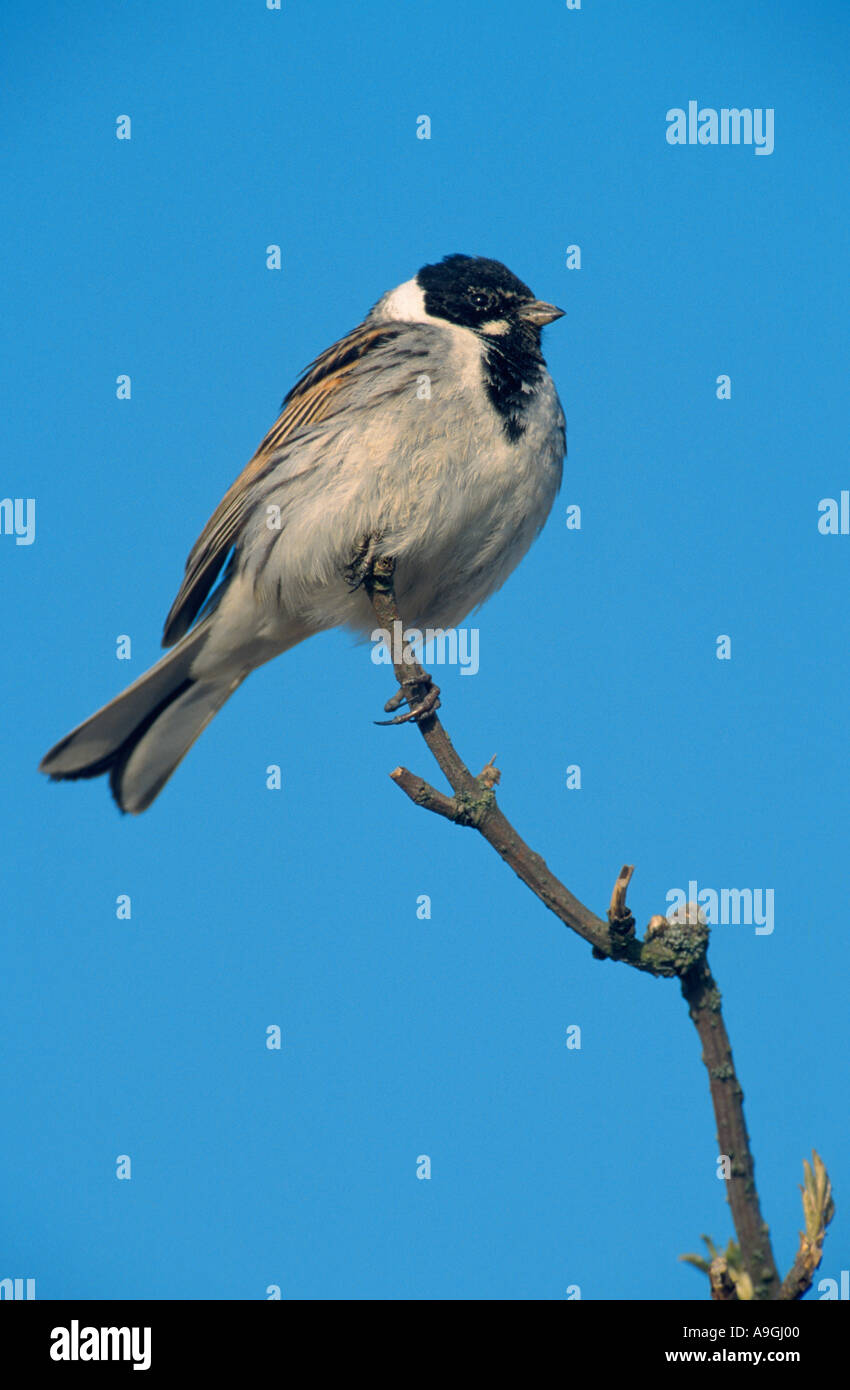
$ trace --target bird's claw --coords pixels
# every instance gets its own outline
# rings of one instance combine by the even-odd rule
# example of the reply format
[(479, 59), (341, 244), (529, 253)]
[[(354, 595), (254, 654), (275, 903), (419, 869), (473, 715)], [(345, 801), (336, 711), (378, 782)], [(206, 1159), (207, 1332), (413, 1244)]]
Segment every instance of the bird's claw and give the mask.
[[(431, 677), (426, 675), (425, 679), (416, 683), (418, 690), (424, 690), (422, 697), (417, 699), (405, 714), (396, 714), (392, 719), (374, 722), (378, 725), (386, 727), (414, 721), (419, 722), (433, 715), (440, 706), (440, 689), (434, 683)], [(384, 706), (385, 712), (389, 713), (397, 709), (407, 698), (404, 687), (400, 687), (396, 693)]]
[(352, 560), (344, 569), (344, 576), (349, 592), (353, 593), (362, 587), (367, 587), (375, 562), (376, 556), (377, 536), (367, 536), (362, 539)]

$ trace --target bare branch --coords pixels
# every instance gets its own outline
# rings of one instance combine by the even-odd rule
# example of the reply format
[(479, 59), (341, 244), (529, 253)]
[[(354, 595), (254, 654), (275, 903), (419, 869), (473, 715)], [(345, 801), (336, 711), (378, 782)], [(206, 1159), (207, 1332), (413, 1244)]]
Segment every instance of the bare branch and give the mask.
[(729, 1157), (731, 1170), (727, 1183), (727, 1195), (742, 1256), (743, 1269), (750, 1275), (756, 1299), (775, 1299), (779, 1278), (771, 1246), (769, 1230), (762, 1217), (754, 1176), (754, 1164), (743, 1108), (743, 1091), (736, 1075), (730, 1043), (721, 1011), (721, 994), (704, 958), (681, 978), (681, 989), (701, 1041), (716, 1121), (719, 1153)]
[[(548, 909), (591, 946), (595, 958), (619, 960), (651, 976), (678, 977), (703, 1047), (703, 1060), (708, 1071), (720, 1150), (732, 1160), (727, 1194), (739, 1243), (743, 1273), (736, 1276), (736, 1297), (747, 1287), (756, 1299), (776, 1299), (779, 1281), (767, 1227), (761, 1214), (743, 1108), (743, 1093), (735, 1072), (730, 1045), (720, 1009), (720, 995), (707, 964), (708, 928), (698, 919), (672, 920), (657, 915), (652, 918), (644, 942), (634, 937), (635, 921), (625, 902), (634, 866), (624, 865), (615, 883), (606, 920), (593, 913), (558, 880), (541, 857), (526, 844), (498, 807), (493, 787), (500, 778), (492, 760), (476, 778), (464, 764), (438, 718), (435, 705), (425, 706), (432, 679), (409, 654), (394, 664), (396, 678), (423, 737), (453, 792), (451, 798), (405, 768), (397, 767), (390, 776), (414, 803), (457, 824), (476, 829)], [(392, 632), (401, 621), (393, 591), (394, 560), (376, 559), (363, 581), (382, 629)], [(730, 1297), (718, 1267), (714, 1297)], [(395, 697), (387, 707), (397, 708), (402, 699)]]
[(414, 803), (456, 822), (459, 820), (459, 808), (456, 799), (447, 797), (421, 778), (412, 774), (406, 768), (398, 767), (389, 775)]

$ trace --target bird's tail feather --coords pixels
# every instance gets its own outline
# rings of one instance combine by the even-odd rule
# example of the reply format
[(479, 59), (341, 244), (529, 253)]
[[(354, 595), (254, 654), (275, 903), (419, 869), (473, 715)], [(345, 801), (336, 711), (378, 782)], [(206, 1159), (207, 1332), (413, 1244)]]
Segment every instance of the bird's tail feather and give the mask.
[(120, 809), (138, 814), (151, 804), (196, 739), (244, 678), (244, 672), (192, 677), (191, 667), (207, 634), (204, 621), (190, 631), (178, 645), (132, 685), (55, 745), (43, 758), (39, 769), (55, 780), (89, 778), (109, 773), (111, 791)]

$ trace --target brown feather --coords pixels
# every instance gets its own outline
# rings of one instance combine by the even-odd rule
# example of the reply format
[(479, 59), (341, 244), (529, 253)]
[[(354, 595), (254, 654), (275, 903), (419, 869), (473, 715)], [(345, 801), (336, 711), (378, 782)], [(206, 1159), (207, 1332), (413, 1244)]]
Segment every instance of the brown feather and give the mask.
[(385, 323), (363, 324), (332, 345), (311, 364), (284, 400), (281, 413), (246, 466), (228, 490), (205, 526), (189, 555), (183, 580), (165, 623), (162, 646), (170, 646), (185, 634), (205, 601), (242, 526), (246, 502), (252, 487), (274, 463), (276, 452), (302, 430), (326, 417), (332, 408), (334, 396), (351, 370), (367, 351), (396, 334), (402, 326)]

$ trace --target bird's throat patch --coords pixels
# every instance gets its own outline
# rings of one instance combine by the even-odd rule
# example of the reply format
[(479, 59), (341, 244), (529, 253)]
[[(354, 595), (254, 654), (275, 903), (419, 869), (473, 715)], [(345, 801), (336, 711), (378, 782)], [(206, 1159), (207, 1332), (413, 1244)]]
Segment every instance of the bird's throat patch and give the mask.
[(505, 434), (511, 442), (517, 442), (526, 430), (526, 411), (534, 395), (542, 373), (543, 361), (539, 348), (524, 334), (512, 331), (507, 334), (495, 336), (481, 335), (484, 343), (483, 367), (488, 395), (501, 420)]

